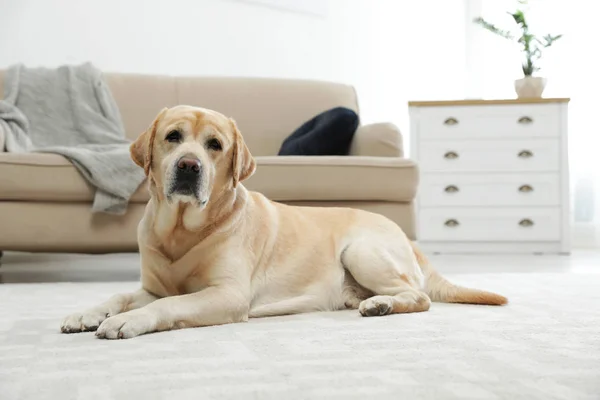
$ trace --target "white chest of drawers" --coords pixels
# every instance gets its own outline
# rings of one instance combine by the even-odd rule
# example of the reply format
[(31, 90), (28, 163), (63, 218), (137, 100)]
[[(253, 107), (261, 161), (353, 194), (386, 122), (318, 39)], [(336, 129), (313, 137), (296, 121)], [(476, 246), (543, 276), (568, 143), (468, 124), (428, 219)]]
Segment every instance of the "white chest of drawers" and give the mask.
[(420, 181), (416, 204), (417, 220), (417, 240), (422, 247), (430, 252), (454, 253), (570, 253), (570, 221), (567, 137), (568, 99), (510, 100), (478, 100), (415, 102), (409, 102), (411, 125), (411, 157), (419, 163)]

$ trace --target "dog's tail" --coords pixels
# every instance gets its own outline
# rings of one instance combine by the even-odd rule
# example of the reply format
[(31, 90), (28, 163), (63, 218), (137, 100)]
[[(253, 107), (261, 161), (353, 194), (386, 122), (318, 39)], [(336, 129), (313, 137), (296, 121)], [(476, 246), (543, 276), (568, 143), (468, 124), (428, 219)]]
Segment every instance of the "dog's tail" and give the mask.
[(424, 254), (411, 242), (412, 248), (418, 262), (425, 276), (426, 283), (425, 288), (427, 294), (433, 302), (458, 303), (487, 305), (503, 305), (508, 302), (507, 298), (498, 294), (481, 290), (466, 288), (456, 285), (448, 281), (432, 268)]

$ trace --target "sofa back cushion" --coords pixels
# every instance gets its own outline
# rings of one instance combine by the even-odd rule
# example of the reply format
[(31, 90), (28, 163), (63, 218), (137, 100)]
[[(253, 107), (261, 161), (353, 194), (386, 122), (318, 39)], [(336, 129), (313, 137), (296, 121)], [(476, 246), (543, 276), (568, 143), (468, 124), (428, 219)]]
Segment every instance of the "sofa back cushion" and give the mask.
[(343, 106), (357, 111), (357, 101), (354, 89), (350, 86), (340, 84), (311, 81), (259, 78), (177, 78), (177, 90), (179, 102), (213, 109), (235, 119), (250, 150), (255, 156), (276, 155), (286, 137), (308, 120), (320, 113), (334, 107)]
[[(290, 79), (228, 77), (179, 77), (105, 72), (104, 76), (120, 109), (128, 138), (134, 139), (150, 125), (153, 119), (162, 108), (182, 104), (192, 105), (216, 110), (235, 119), (251, 151), (255, 156), (276, 155), (285, 138), (305, 122), (325, 110), (339, 106), (358, 111), (356, 94), (352, 86), (328, 82)], [(0, 99), (4, 94), (3, 87), (4, 73), (0, 69)]]

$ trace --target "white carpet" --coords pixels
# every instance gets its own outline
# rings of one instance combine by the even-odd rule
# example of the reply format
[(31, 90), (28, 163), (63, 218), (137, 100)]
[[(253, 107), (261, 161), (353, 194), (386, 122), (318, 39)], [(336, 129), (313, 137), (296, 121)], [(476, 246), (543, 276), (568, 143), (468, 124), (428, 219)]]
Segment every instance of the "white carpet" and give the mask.
[(0, 399), (176, 399), (422, 399), (600, 399), (600, 274), (550, 273), (486, 274), (448, 276), (456, 282), (497, 291), (509, 297), (511, 303), (505, 307), (495, 307), (437, 304), (427, 313), (361, 319), (357, 311), (322, 313), (254, 320), (248, 323), (151, 334), (129, 340), (109, 341), (97, 339), (90, 333), (69, 335), (59, 334), (59, 322), (67, 314), (94, 304), (115, 293), (135, 289), (135, 283), (84, 283), (0, 284)]

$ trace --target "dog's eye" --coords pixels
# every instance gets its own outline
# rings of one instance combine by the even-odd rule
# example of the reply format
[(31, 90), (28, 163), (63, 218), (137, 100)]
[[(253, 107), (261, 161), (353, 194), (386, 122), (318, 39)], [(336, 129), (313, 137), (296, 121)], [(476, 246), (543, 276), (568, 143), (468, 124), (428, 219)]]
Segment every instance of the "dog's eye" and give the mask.
[(173, 130), (166, 136), (165, 140), (166, 140), (169, 142), (180, 142), (182, 137), (181, 133), (177, 130)]
[(209, 139), (206, 144), (209, 149), (216, 151), (221, 151), (222, 149), (221, 143), (216, 139)]

